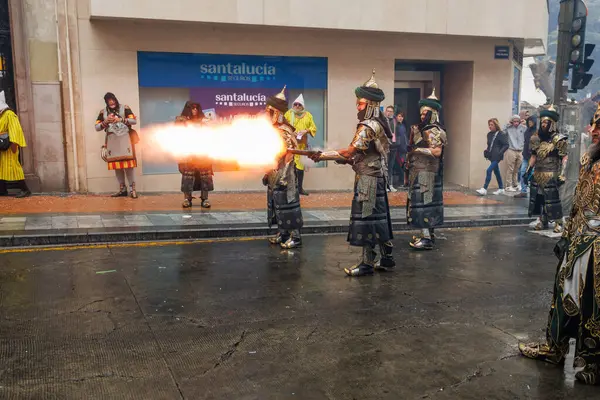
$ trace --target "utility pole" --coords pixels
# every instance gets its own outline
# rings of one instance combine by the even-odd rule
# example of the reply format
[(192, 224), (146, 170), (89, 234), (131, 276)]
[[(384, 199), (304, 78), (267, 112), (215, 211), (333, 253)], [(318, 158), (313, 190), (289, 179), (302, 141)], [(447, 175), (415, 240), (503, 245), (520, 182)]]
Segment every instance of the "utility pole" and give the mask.
[(559, 107), (559, 112), (561, 112), (564, 104), (566, 103), (567, 89), (568, 86), (563, 85), (564, 81), (568, 80), (569, 61), (571, 34), (571, 24), (573, 19), (575, 0), (561, 0), (558, 25), (558, 32), (557, 55), (555, 70), (556, 71), (555, 80), (553, 103)]

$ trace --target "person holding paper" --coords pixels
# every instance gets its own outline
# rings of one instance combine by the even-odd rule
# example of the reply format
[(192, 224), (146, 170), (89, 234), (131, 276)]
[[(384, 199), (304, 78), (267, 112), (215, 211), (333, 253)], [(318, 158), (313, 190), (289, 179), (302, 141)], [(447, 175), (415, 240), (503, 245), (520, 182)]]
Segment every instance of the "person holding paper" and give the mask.
[[(305, 110), (305, 103), (303, 95), (301, 93), (293, 104), (293, 108), (285, 113), (285, 117), (295, 129), (299, 150), (306, 150), (308, 147), (308, 136), (316, 137), (315, 136), (317, 129), (312, 114)], [(300, 155), (295, 155), (294, 160), (297, 177), (299, 194), (307, 196), (310, 195), (304, 190), (303, 185), (305, 168)]]

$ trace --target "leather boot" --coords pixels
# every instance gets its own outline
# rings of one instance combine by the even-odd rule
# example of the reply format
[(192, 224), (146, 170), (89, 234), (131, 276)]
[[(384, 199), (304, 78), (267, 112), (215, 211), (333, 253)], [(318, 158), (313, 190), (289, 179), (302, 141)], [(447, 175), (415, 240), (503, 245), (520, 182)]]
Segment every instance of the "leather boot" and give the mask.
[(381, 256), (379, 261), (375, 265), (376, 270), (384, 272), (389, 271), (393, 271), (396, 265), (395, 261), (393, 257), (393, 245), (391, 241), (379, 244)]

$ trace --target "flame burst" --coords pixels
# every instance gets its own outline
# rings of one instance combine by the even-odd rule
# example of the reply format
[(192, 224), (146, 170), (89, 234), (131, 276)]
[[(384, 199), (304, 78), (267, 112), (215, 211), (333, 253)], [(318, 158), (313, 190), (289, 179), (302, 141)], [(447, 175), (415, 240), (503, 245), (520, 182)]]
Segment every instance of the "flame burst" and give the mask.
[(228, 123), (213, 122), (202, 126), (172, 124), (165, 124), (151, 128), (143, 134), (150, 138), (158, 148), (178, 159), (182, 159), (189, 156), (207, 157), (217, 162), (234, 163), (243, 168), (254, 168), (272, 166), (276, 160), (286, 149), (285, 143), (279, 132), (265, 116), (257, 117), (241, 116)]

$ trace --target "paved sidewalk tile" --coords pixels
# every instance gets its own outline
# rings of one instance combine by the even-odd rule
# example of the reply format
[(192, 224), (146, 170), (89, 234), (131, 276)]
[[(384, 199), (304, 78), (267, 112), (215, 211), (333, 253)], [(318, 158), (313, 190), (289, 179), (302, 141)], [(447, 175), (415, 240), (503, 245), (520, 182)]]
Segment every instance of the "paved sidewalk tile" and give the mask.
[(78, 223), (77, 216), (55, 216), (57, 217), (52, 217), (51, 221), (52, 229), (73, 229), (78, 228)]
[[(111, 198), (106, 195), (36, 195), (23, 199), (16, 199), (12, 197), (0, 197), (0, 213), (3, 217), (14, 216), (20, 217), (24, 215), (39, 214), (71, 215), (121, 213), (143, 214), (152, 212), (165, 213), (186, 212), (181, 207), (181, 194), (170, 193), (166, 194), (150, 194), (140, 193), (140, 199), (120, 198)], [(209, 211), (264, 211), (266, 206), (266, 191), (259, 192), (223, 193), (210, 193), (212, 207)], [(352, 199), (352, 192), (315, 192), (301, 198), (302, 209), (323, 209), (350, 208)], [(444, 193), (444, 201), (447, 206), (462, 205), (501, 205), (506, 202), (518, 201), (507, 196), (481, 197), (464, 190), (453, 190), (449, 185)], [(389, 202), (392, 207), (404, 207), (406, 203), (406, 192), (389, 193)], [(202, 208), (195, 206), (189, 212), (202, 212)]]
[(80, 228), (100, 228), (104, 227), (102, 220), (100, 215), (85, 215), (81, 216), (77, 216), (78, 226)]
[(12, 223), (23, 222), (23, 224), (26, 220), (26, 217), (4, 217), (0, 218), (0, 223)]

